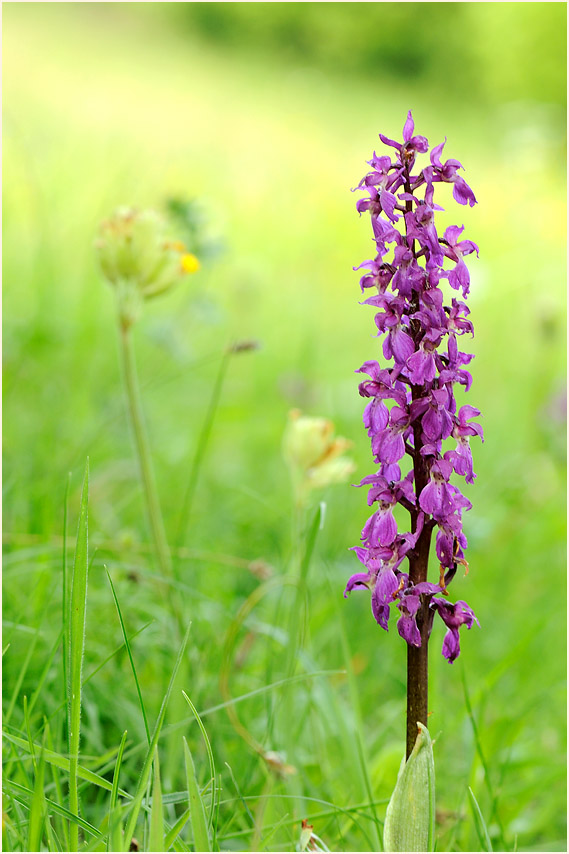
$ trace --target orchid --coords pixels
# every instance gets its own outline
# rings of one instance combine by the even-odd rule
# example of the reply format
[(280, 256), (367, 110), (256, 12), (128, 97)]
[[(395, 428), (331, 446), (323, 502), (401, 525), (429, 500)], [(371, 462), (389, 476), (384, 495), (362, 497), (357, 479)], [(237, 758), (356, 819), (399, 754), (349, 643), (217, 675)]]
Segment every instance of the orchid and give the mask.
[[(410, 110), (403, 128), (403, 143), (380, 134), (380, 141), (395, 151), (394, 156), (374, 153), (368, 164), (371, 168), (355, 189), (367, 193), (355, 206), (360, 214), (370, 213), (376, 256), (353, 269), (366, 269), (360, 281), (361, 291), (377, 290), (362, 303), (373, 308), (384, 361), (369, 360), (355, 371), (369, 376), (359, 384), (359, 394), (368, 400), (363, 417), (378, 472), (363, 478), (359, 486), (368, 485), (368, 504), (375, 509), (362, 530), (362, 545), (354, 548), (365, 569), (349, 578), (344, 596), (354, 589), (370, 589), (372, 614), (382, 628), (388, 630), (392, 604), (399, 610), (397, 630), (408, 646), (408, 756), (416, 740), (416, 721), (427, 722), (427, 645), (437, 613), (447, 628), (441, 651), (450, 664), (460, 653), (459, 628), (479, 623), (470, 607), (463, 600), (451, 605), (447, 588), (460, 563), (467, 568), (464, 552), (468, 544), (462, 530), (462, 514), (472, 506), (451, 478), (459, 475), (470, 485), (475, 480), (470, 439), (483, 436), (481, 425), (474, 420), (481, 412), (468, 404), (457, 409), (455, 384), (469, 390), (473, 379), (466, 367), (474, 357), (459, 350), (458, 339), (474, 331), (466, 302), (471, 278), (464, 258), (480, 251), (473, 241), (462, 238), (464, 226), (448, 226), (443, 234), (437, 227), (437, 212), (443, 209), (433, 200), (436, 185), (451, 182), (455, 201), (462, 205), (475, 205), (475, 195), (457, 171), (463, 167), (456, 159), (441, 160), (444, 142), (430, 150), (430, 165), (416, 166), (417, 157), (429, 151), (427, 138), (414, 134), (414, 122)], [(427, 578), (432, 534), (435, 529), (439, 581), (432, 583)], [(398, 503), (410, 513), (410, 531), (399, 531), (393, 510)], [(402, 477), (403, 460), (410, 457), (410, 470)], [(451, 290), (444, 293), (445, 281)]]

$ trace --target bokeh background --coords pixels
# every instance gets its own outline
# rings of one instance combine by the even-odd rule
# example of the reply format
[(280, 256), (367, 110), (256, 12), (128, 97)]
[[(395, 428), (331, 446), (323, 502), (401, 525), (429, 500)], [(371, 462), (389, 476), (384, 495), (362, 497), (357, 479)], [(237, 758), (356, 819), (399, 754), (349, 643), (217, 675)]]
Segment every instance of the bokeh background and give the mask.
[[(4, 9), (4, 130), (4, 479), (4, 709), (13, 732), (24, 732), (23, 697), (42, 687), (29, 724), (39, 739), (45, 714), (61, 719), (61, 653), (49, 658), (59, 630), (63, 504), (67, 473), (71, 471), (70, 530), (76, 523), (82, 470), (87, 454), (91, 464), (90, 533), (92, 547), (85, 666), (91, 672), (121, 644), (121, 633), (103, 566), (110, 568), (130, 633), (153, 621), (132, 643), (149, 715), (155, 717), (175, 658), (171, 618), (159, 595), (121, 391), (113, 295), (97, 271), (92, 242), (99, 222), (119, 204), (163, 208), (169, 197), (198, 200), (203, 269), (187, 285), (148, 306), (136, 331), (139, 372), (168, 534), (174, 538), (181, 501), (223, 353), (230, 340), (256, 340), (260, 348), (232, 357), (204, 459), (181, 567), (185, 615), (193, 621), (184, 686), (200, 711), (223, 702), (218, 683), (224, 640), (240, 607), (260, 584), (249, 562), (262, 559), (276, 577), (290, 570), (292, 497), (280, 443), (290, 408), (332, 418), (340, 434), (352, 440), (358, 479), (373, 470), (354, 369), (379, 353), (371, 310), (361, 306), (356, 265), (371, 256), (370, 222), (357, 216), (352, 193), (382, 132), (398, 138), (408, 109), (432, 145), (447, 137), (446, 155), (460, 159), (480, 204), (468, 210), (445, 198), (444, 222), (463, 224), (482, 251), (472, 265), (471, 310), (476, 329), (470, 402), (483, 410), (486, 444), (473, 443), (477, 481), (466, 491), (474, 506), (465, 519), (471, 572), (453, 582), (452, 595), (470, 602), (482, 626), (462, 635), (462, 656), (452, 667), (441, 658), (442, 625), (431, 638), (431, 731), (436, 737), (438, 850), (481, 850), (467, 791), (473, 788), (496, 849), (566, 851), (565, 834), (565, 231), (565, 5), (561, 3), (155, 3), (5, 4)], [(342, 812), (370, 801), (390, 795), (404, 747), (405, 649), (394, 628), (386, 636), (373, 621), (366, 594), (341, 600), (367, 510), (365, 495), (345, 484), (313, 496), (327, 506), (310, 569), (309, 628), (298, 672), (348, 669), (348, 674), (308, 678), (241, 702), (240, 721), (267, 750), (282, 751), (298, 772), (281, 780), (252, 752), (223, 709), (204, 718), (221, 775), (220, 845), (227, 850), (294, 850), (305, 817), (331, 850), (375, 850), (371, 808)], [(82, 753), (96, 771), (128, 728), (130, 745), (145, 741), (128, 662), (123, 649), (85, 687)], [(235, 697), (281, 679), (290, 595), (282, 590), (261, 600), (237, 637), (230, 687)], [(180, 729), (164, 739), (164, 791), (184, 788)], [(83, 792), (84, 815), (96, 824), (107, 809), (92, 787)], [(196, 726), (183, 726), (206, 782), (206, 758)], [(463, 685), (467, 686), (486, 769), (477, 750)], [(123, 768), (124, 786), (140, 772), (138, 753)], [(188, 717), (177, 700), (168, 711), (168, 726)], [(286, 722), (278, 717), (282, 702), (294, 713)]]

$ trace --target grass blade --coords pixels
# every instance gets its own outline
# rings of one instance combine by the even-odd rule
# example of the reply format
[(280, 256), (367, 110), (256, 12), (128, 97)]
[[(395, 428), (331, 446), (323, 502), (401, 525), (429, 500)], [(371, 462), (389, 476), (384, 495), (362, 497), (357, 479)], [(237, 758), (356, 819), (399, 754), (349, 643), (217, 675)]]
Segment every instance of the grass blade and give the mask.
[(69, 628), (69, 593), (68, 586), (69, 580), (67, 568), (67, 546), (68, 524), (68, 502), (71, 479), (71, 473), (68, 473), (64, 499), (63, 528), (62, 561), (62, 621), (63, 643), (62, 665), (63, 673), (63, 693), (64, 701), (67, 702), (68, 670)]
[(235, 789), (238, 797), (242, 804), (249, 819), (251, 823), (251, 832), (254, 828), (254, 818), (241, 792), (235, 777), (232, 769), (230, 765), (226, 762), (225, 764), (228, 770)]
[(479, 840), (482, 847), (481, 850), (492, 852), (493, 850), (486, 824), (475, 796), (471, 788), (468, 786), (468, 791), (470, 803), (474, 819), (474, 823)]
[(192, 756), (185, 737), (183, 738), (185, 758), (190, 814), (194, 840), (194, 850), (197, 852), (209, 852), (212, 850), (208, 833), (204, 806), (196, 779), (195, 770)]
[(122, 827), (120, 821), (120, 810), (117, 806), (119, 786), (119, 780), (122, 758), (126, 742), (127, 731), (125, 730), (122, 737), (117, 756), (114, 772), (109, 807), (109, 815), (108, 819), (109, 831), (108, 836), (107, 851), (123, 851)]
[(167, 690), (160, 709), (157, 721), (155, 726), (134, 797), (125, 835), (125, 848), (129, 849), (142, 803), (146, 786), (148, 782), (157, 744), (163, 724), (167, 705), (169, 700), (175, 679), (181, 663), (187, 642), (191, 625), (190, 623), (183, 639)]
[(24, 722), (27, 736), (28, 740), (28, 746), (29, 748), (33, 766), (35, 772), (36, 768), (36, 764), (35, 751), (31, 731), (29, 720), (27, 698), (24, 694), (23, 701), (23, 708)]
[(190, 811), (188, 807), (180, 816), (176, 822), (168, 832), (165, 838), (164, 849), (166, 851), (173, 846), (175, 841), (181, 832), (190, 817)]
[[(78, 783), (78, 764), (80, 740), (81, 702), (81, 679), (85, 638), (88, 562), (88, 510), (89, 462), (87, 458), (83, 482), (77, 538), (70, 594), (69, 625), (69, 724), (68, 728), (69, 746), (69, 811), (79, 816)], [(70, 827), (70, 849), (77, 852), (79, 846), (78, 826), (74, 821)]]
[(358, 756), (357, 771), (360, 781), (361, 792), (367, 794), (370, 804), (374, 819), (373, 826), (374, 846), (377, 850), (381, 850), (381, 833), (379, 820), (376, 811), (372, 794), (372, 786), (368, 766), (369, 762), (365, 743), (362, 735), (363, 729), (363, 718), (357, 680), (353, 669), (351, 652), (345, 622), (345, 617), (337, 603), (331, 588), (330, 580), (328, 579), (331, 601), (334, 603), (342, 650), (348, 681), (350, 704), (355, 716), (356, 724), (353, 735)]
[(30, 806), (30, 811), (28, 829), (28, 846), (27, 850), (30, 852), (39, 852), (41, 849), (41, 842), (44, 823), (46, 815), (46, 807), (44, 793), (44, 774), (45, 766), (43, 752), (43, 747), (38, 760), (35, 764), (35, 777), (34, 788)]
[(125, 645), (131, 666), (138, 695), (148, 743), (150, 743), (150, 734), (142, 695), (132, 655), (130, 646), (117, 595), (108, 569), (105, 567), (111, 588), (112, 593), (117, 610)]
[[(77, 769), (77, 776), (85, 781), (110, 791), (112, 790), (112, 784), (103, 777), (78, 764)], [(60, 754), (50, 750), (44, 750), (44, 757), (45, 761), (67, 772), (70, 772), (70, 760)], [(28, 742), (24, 739), (3, 731), (3, 737), (18, 747), (30, 749)], [(132, 797), (128, 792), (119, 789), (120, 796), (130, 799)], [(39, 750), (42, 748), (34, 742), (32, 747)]]
[[(285, 662), (285, 672), (288, 677), (294, 675), (298, 651), (302, 646), (305, 626), (301, 626), (301, 614), (303, 599), (305, 599), (304, 620), (306, 624), (308, 616), (308, 603), (306, 599), (307, 593), (306, 583), (309, 567), (317, 537), (323, 518), (323, 505), (319, 504), (307, 533), (298, 571), (298, 581), (289, 618), (289, 642), (286, 649)], [(302, 550), (301, 543), (294, 544), (298, 550)], [(288, 699), (291, 694), (286, 694)]]
[[(85, 831), (96, 837), (101, 835), (97, 828), (92, 825), (88, 822), (80, 817), (71, 813), (70, 811), (51, 800), (46, 798), (46, 803), (50, 809), (64, 817), (71, 823), (75, 822)], [(14, 781), (5, 781), (3, 786), (8, 787), (18, 793), (27, 796), (33, 796), (33, 791), (26, 787)]]
[(303, 555), (300, 568), (300, 577), (306, 582), (307, 576), (317, 536), (323, 525), (325, 505), (322, 501), (316, 510), (310, 527), (308, 531)]
[[(124, 641), (112, 651), (106, 658), (91, 671), (89, 675), (82, 680), (82, 688), (102, 669), (106, 666), (105, 665), (121, 651), (125, 645)], [(130, 636), (129, 641), (131, 642), (140, 634), (154, 622), (154, 619), (150, 620)], [(54, 710), (49, 717), (51, 721), (67, 703), (65, 698), (62, 703)]]
[(217, 798), (217, 778), (212, 749), (206, 730), (194, 705), (186, 693), (182, 691), (184, 698), (190, 707), (194, 715), (202, 733), (207, 751), (210, 769), (210, 776), (212, 787), (212, 792), (208, 822), (209, 827), (212, 828), (213, 824), (213, 819)]
[(206, 415), (196, 447), (186, 489), (183, 500), (176, 540), (178, 548), (183, 546), (186, 538), (197, 484), (201, 467), (205, 454), (215, 417), (226, 373), (232, 353), (231, 348), (227, 348), (222, 357), (214, 384)]
[(46, 663), (39, 678), (34, 692), (30, 700), (28, 709), (28, 713), (31, 717), (34, 708), (47, 676), (64, 634), (64, 630), (61, 629), (51, 650), (46, 661)]
[(36, 645), (39, 638), (41, 625), (44, 615), (43, 615), (35, 632), (27, 652), (26, 657), (20, 669), (14, 688), (6, 714), (3, 717), (3, 724), (8, 725), (12, 715), (19, 693), (21, 687), (27, 672), (27, 670), (35, 650)]
[(470, 699), (470, 696), (466, 679), (464, 665), (461, 670), (461, 674), (465, 703), (468, 715), (471, 723), (477, 752), (484, 771), (484, 777), (486, 786), (491, 802), (491, 817), (495, 817), (499, 829), (500, 835), (499, 839), (501, 848), (506, 851), (504, 832), (497, 808), (497, 797), (494, 792), (490, 776), (489, 769), (483, 750), (477, 724), (474, 715)]
[[(374, 801), (373, 804), (367, 803), (344, 808), (340, 807), (334, 807), (331, 809), (308, 815), (307, 820), (311, 822), (323, 818), (327, 818), (341, 814), (345, 816), (351, 821), (359, 826), (359, 819), (366, 818), (369, 820), (373, 820), (372, 816), (366, 814), (362, 810), (375, 806), (386, 804), (389, 799), (381, 799), (383, 800)], [(254, 832), (254, 827), (244, 829), (235, 831), (224, 832), (222, 836), (222, 840), (237, 838), (248, 835)], [(288, 826), (298, 824), (298, 817), (294, 817), (278, 821), (279, 826)], [(275, 825), (266, 825), (265, 830), (270, 832)], [(296, 796), (278, 795), (276, 797), (294, 797)], [(234, 798), (235, 802), (241, 798)], [(246, 796), (241, 796), (244, 801)], [(365, 850), (372, 850), (370, 843), (370, 848)], [(306, 800), (317, 800), (309, 798)], [(224, 803), (228, 803), (227, 799)]]
[[(301, 673), (291, 677), (284, 678), (232, 698), (227, 701), (205, 709), (199, 713), (201, 718), (207, 716), (248, 699), (265, 694), (279, 687), (296, 683), (309, 679), (322, 676), (346, 675), (346, 669), (330, 669), (328, 670), (318, 670)], [(174, 724), (166, 729), (170, 731), (185, 725), (192, 720), (187, 719), (179, 724)]]
[[(63, 793), (58, 770), (56, 766), (51, 763), (52, 778), (58, 805), (63, 803)], [(66, 822), (61, 820), (57, 824), (63, 839), (64, 851), (69, 849), (68, 826)], [(46, 736), (46, 743), (49, 750), (53, 751), (54, 747), (51, 730), (47, 721), (45, 728)], [(45, 749), (43, 755), (45, 761)]]
[(156, 751), (154, 762), (154, 779), (152, 797), (152, 808), (150, 821), (149, 838), (149, 851), (154, 852), (161, 852), (165, 851), (164, 829), (164, 822), (162, 798), (158, 753)]

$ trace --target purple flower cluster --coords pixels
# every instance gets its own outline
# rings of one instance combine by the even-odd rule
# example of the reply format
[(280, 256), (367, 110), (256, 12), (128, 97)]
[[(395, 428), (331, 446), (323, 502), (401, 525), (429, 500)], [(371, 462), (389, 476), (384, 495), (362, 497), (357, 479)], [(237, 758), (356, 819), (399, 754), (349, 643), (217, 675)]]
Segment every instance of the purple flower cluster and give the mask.
[[(430, 164), (414, 172), (417, 155), (428, 153), (428, 139), (414, 134), (414, 124), (410, 111), (404, 126), (402, 144), (380, 134), (381, 141), (396, 152), (378, 156), (374, 151), (369, 170), (356, 189), (366, 193), (357, 203), (357, 211), (370, 213), (377, 255), (354, 269), (366, 269), (360, 281), (361, 291), (376, 290), (363, 302), (376, 308), (375, 320), (385, 360), (393, 360), (393, 366), (382, 366), (376, 361), (367, 361), (356, 371), (369, 377), (359, 384), (359, 394), (368, 400), (363, 417), (378, 471), (360, 481), (369, 487), (368, 504), (376, 508), (362, 530), (362, 545), (354, 549), (365, 570), (350, 577), (344, 595), (356, 588), (370, 588), (373, 615), (381, 627), (387, 630), (391, 604), (399, 607), (398, 631), (408, 644), (421, 647), (421, 635), (416, 618), (423, 603), (428, 602), (428, 634), (437, 612), (447, 627), (442, 653), (452, 663), (460, 653), (459, 626), (470, 628), (477, 619), (466, 602), (449, 603), (447, 587), (461, 564), (468, 568), (464, 557), (467, 541), (462, 529), (462, 513), (472, 505), (450, 478), (453, 472), (473, 484), (475, 476), (469, 440), (474, 435), (483, 439), (482, 427), (472, 420), (481, 413), (469, 404), (457, 408), (453, 386), (457, 383), (468, 391), (473, 379), (466, 368), (473, 356), (459, 350), (460, 337), (474, 332), (465, 300), (469, 292), (470, 276), (464, 258), (479, 249), (473, 241), (461, 239), (464, 227), (450, 226), (439, 237), (434, 214), (443, 208), (433, 202), (436, 183), (452, 183), (454, 200), (461, 205), (475, 205), (475, 195), (457, 171), (463, 167), (456, 159), (440, 160), (445, 142), (430, 150)], [(427, 582), (427, 565), (432, 532), (435, 528), (440, 574), (438, 584)], [(399, 533), (393, 512), (398, 503), (411, 514), (411, 532)], [(412, 460), (411, 470), (402, 478), (400, 462), (407, 454)], [(445, 279), (450, 287), (450, 302), (441, 287)], [(404, 558), (409, 561), (409, 573), (401, 568)]]

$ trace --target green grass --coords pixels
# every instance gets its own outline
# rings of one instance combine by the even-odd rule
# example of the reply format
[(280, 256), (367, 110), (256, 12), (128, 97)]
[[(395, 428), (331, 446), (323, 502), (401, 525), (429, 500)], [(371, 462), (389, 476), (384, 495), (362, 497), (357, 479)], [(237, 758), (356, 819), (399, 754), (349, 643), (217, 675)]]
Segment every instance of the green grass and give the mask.
[[(373, 469), (354, 369), (378, 353), (372, 312), (361, 306), (355, 266), (370, 255), (369, 224), (355, 213), (352, 194), (381, 132), (398, 134), (408, 108), (431, 143), (448, 137), (445, 153), (462, 161), (480, 204), (465, 211), (441, 193), (445, 222), (457, 221), (480, 246), (480, 259), (471, 264), (475, 360), (469, 402), (484, 411), (485, 444), (472, 443), (478, 480), (467, 490), (474, 509), (465, 517), (470, 573), (453, 581), (452, 597), (469, 601), (482, 624), (461, 635), (462, 658), (452, 667), (440, 655), (443, 632), (435, 627), (431, 644), (430, 731), (435, 743), (437, 851), (565, 850), (565, 427), (562, 397), (565, 368), (565, 218), (564, 115), (554, 103), (527, 99), (508, 63), (509, 101), (476, 102), (423, 78), (350, 76), (244, 50), (220, 51), (187, 30), (173, 30), (157, 4), (148, 15), (133, 4), (8, 4), (4, 11), (4, 573), (4, 848), (10, 850), (75, 848), (74, 833), (85, 850), (126, 850), (133, 834), (144, 849), (192, 850), (201, 803), (211, 844), (223, 850), (296, 850), (304, 818), (331, 851), (375, 851), (404, 748), (405, 649), (393, 625), (387, 636), (373, 621), (365, 594), (341, 597), (356, 561), (347, 548), (357, 543), (368, 510), (363, 492), (345, 484), (316, 494), (294, 536), (294, 502), (280, 447), (290, 407), (334, 419), (338, 433), (354, 440), (355, 482)], [(142, 402), (174, 574), (164, 579), (156, 564), (121, 387), (113, 294), (97, 273), (92, 244), (98, 223), (117, 205), (160, 206), (172, 195), (198, 196), (226, 252), (172, 294), (148, 304), (135, 332)], [(72, 581), (84, 462), (89, 457), (89, 598)], [(70, 745), (61, 674), (76, 686)], [(73, 626), (59, 606), (75, 594), (87, 620)], [(180, 640), (170, 601), (191, 630), (178, 672)], [(252, 339), (261, 346), (226, 357), (228, 342)], [(195, 771), (197, 799), (188, 792), (185, 738)], [(323, 525), (316, 518), (320, 500), (326, 503)], [(86, 581), (86, 552), (77, 565)]]
[[(89, 482), (89, 463), (87, 459), (83, 483), (73, 573), (71, 580), (67, 625), (64, 634), (69, 636), (68, 661), (67, 671), (69, 675), (68, 696), (68, 710), (69, 776), (69, 809), (74, 814), (79, 815), (78, 772), (80, 740), (82, 676), (85, 638), (88, 572), (88, 504)], [(78, 850), (78, 825), (73, 821), (69, 828), (69, 843), (72, 851)]]
[(184, 747), (187, 781), (189, 810), (190, 814), (193, 836), (193, 844), (196, 851), (208, 852), (212, 850), (207, 825), (203, 802), (196, 778), (196, 774), (193, 759), (186, 740), (184, 738)]

